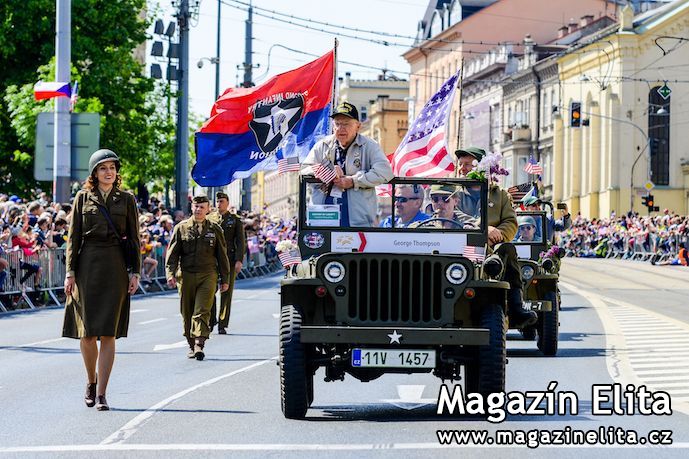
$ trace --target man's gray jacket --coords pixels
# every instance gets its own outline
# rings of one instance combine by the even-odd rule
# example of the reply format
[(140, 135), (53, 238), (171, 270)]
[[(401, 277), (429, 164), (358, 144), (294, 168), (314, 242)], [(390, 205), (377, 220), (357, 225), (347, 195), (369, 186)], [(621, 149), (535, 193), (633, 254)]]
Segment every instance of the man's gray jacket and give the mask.
[[(375, 187), (389, 182), (393, 177), (393, 172), (390, 164), (377, 142), (358, 133), (347, 151), (345, 166), (345, 174), (353, 178), (354, 188), (346, 190), (347, 196), (350, 227), (371, 227), (376, 226), (375, 221), (377, 206)], [(315, 144), (302, 164), (301, 175), (313, 175), (313, 166), (321, 163), (326, 157), (335, 165), (336, 141), (335, 135), (330, 135)], [(312, 203), (320, 204), (324, 202), (326, 196), (317, 188), (312, 197)]]

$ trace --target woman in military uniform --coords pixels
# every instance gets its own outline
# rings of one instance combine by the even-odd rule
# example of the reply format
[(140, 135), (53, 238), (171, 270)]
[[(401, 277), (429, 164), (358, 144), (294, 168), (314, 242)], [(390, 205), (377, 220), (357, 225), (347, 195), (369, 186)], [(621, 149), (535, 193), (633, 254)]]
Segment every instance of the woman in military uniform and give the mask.
[[(115, 339), (127, 336), (131, 295), (138, 287), (140, 269), (138, 216), (135, 198), (131, 193), (121, 190), (120, 160), (112, 150), (102, 149), (95, 152), (89, 160), (90, 175), (86, 181), (83, 189), (75, 196), (66, 251), (66, 264), (67, 274), (64, 285), (67, 298), (62, 336), (80, 339), (80, 348), (88, 379), (84, 401), (89, 408), (95, 405), (98, 410), (109, 410), (105, 395), (115, 356)], [(129, 274), (125, 259), (125, 250), (127, 259), (132, 265)], [(96, 343), (100, 339), (100, 350)]]

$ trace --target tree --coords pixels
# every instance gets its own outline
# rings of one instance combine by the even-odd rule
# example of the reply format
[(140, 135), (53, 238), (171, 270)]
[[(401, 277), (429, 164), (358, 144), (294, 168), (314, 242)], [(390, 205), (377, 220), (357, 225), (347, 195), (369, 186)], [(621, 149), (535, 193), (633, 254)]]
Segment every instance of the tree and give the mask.
[[(79, 81), (79, 100), (76, 111), (97, 110), (101, 113), (101, 146), (115, 151), (123, 158), (125, 184), (128, 188), (173, 174), (166, 169), (174, 167), (171, 161), (174, 127), (163, 109), (164, 93), (156, 88), (154, 80), (144, 76), (144, 64), (135, 58), (135, 49), (145, 44), (147, 23), (142, 14), (146, 6), (146, 0), (81, 0), (72, 4), (72, 47), (73, 81)], [(4, 0), (0, 7), (0, 61), (5, 63), (0, 70), (0, 88), (6, 95), (0, 102), (0, 176), (12, 179), (0, 184), (0, 191), (24, 192), (37, 185), (33, 178), (33, 163), (35, 116), (38, 112), (50, 110), (52, 102), (34, 102), (32, 94), (33, 84), (40, 79), (53, 81), (54, 69), (51, 60), (54, 54), (55, 0)]]

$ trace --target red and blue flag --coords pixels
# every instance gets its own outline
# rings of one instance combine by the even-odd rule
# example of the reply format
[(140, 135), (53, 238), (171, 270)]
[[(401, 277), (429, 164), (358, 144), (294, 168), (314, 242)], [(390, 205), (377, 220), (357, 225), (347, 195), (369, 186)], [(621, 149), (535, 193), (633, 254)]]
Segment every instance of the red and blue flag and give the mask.
[(276, 168), (278, 159), (297, 157), (303, 160), (316, 142), (328, 134), (334, 78), (334, 50), (301, 67), (276, 76), (260, 86), (252, 88), (229, 88), (214, 103), (210, 117), (195, 135), (196, 162), (191, 175), (200, 186), (223, 186), (237, 179), (245, 178), (260, 170)]
[(71, 97), (71, 90), (69, 82), (47, 82), (39, 81), (34, 86), (34, 92), (35, 100), (43, 100), (58, 97)]

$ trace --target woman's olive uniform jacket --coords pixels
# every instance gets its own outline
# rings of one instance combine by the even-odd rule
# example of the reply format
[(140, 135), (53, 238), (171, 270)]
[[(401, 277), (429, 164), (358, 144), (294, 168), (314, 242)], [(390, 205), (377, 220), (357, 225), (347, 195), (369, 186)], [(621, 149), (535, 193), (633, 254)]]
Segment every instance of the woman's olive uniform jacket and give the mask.
[(126, 269), (122, 247), (99, 206), (105, 206), (120, 236), (125, 236), (133, 243), (127, 244), (133, 253), (129, 255), (134, 264), (132, 272), (136, 274), (140, 273), (140, 269), (138, 213), (135, 198), (131, 193), (113, 188), (105, 201), (98, 190), (82, 190), (75, 197), (66, 249), (66, 268), (68, 273), (73, 273), (76, 279), (75, 291), (67, 300), (62, 336), (76, 338), (88, 336), (108, 336), (123, 337), (127, 335), (130, 299), (128, 292), (129, 276)]

